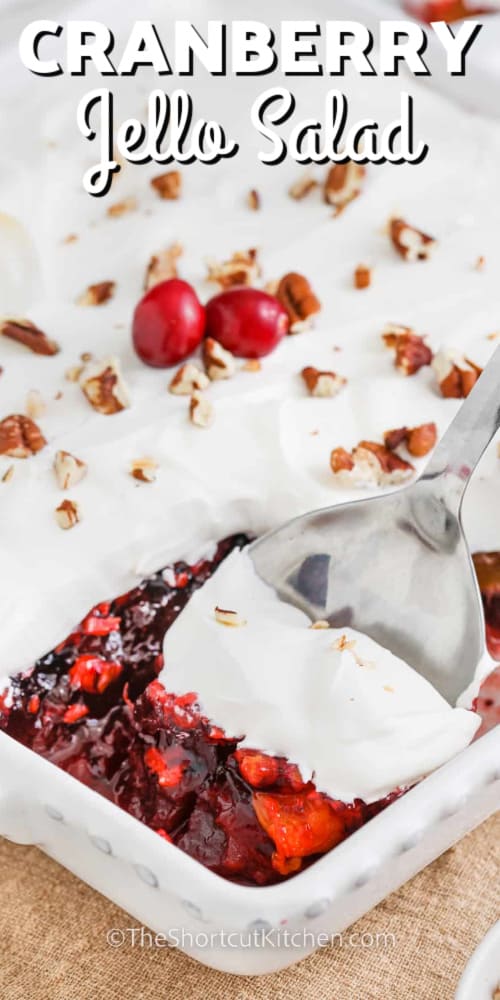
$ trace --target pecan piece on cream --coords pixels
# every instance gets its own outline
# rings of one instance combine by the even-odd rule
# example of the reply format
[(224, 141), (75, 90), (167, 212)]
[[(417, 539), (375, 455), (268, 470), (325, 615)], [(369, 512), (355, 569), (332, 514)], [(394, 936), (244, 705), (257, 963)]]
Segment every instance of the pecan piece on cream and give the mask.
[(437, 438), (437, 428), (435, 422), (431, 422), (411, 428), (404, 427), (385, 432), (384, 437), (385, 446), (391, 450), (395, 450), (401, 445), (405, 444), (409, 453), (414, 457), (422, 457), (428, 454), (436, 444)]
[(177, 266), (177, 262), (183, 251), (183, 247), (178, 243), (174, 243), (151, 257), (147, 267), (144, 284), (144, 290), (147, 291), (159, 283), (174, 278), (178, 277)]
[(423, 366), (432, 364), (433, 354), (424, 337), (415, 333), (410, 327), (397, 324), (387, 324), (382, 335), (385, 345), (395, 351), (395, 366), (403, 375), (410, 376), (416, 374)]
[(87, 467), (86, 463), (64, 450), (58, 450), (54, 458), (53, 468), (59, 488), (65, 490), (69, 489), (78, 484), (84, 477), (87, 471)]
[(139, 481), (147, 483), (153, 483), (156, 479), (156, 472), (158, 468), (158, 463), (153, 459), (149, 457), (146, 457), (134, 460), (131, 464), (130, 473), (132, 477)]
[(335, 207), (337, 215), (341, 213), (348, 204), (360, 195), (366, 171), (363, 165), (350, 160), (343, 163), (336, 163), (330, 169), (327, 175), (324, 188), (324, 198), (327, 203)]
[(113, 218), (117, 218), (123, 215), (136, 210), (137, 208), (137, 199), (133, 196), (131, 196), (112, 204), (107, 209), (107, 216)]
[(173, 377), (169, 385), (169, 391), (174, 394), (179, 395), (187, 395), (191, 396), (195, 390), (203, 390), (209, 386), (210, 379), (198, 366), (191, 362), (187, 362), (179, 368)]
[(32, 419), (37, 419), (46, 414), (47, 406), (40, 392), (34, 389), (29, 391), (26, 398), (25, 409), (26, 415)]
[(212, 404), (209, 399), (205, 396), (199, 390), (195, 390), (191, 396), (189, 411), (190, 420), (196, 426), (202, 428), (207, 428), (213, 423), (214, 417), (214, 409)]
[(261, 197), (257, 189), (252, 189), (248, 192), (247, 199), (247, 204), (251, 211), (258, 211), (261, 207)]
[(213, 381), (225, 379), (232, 377), (236, 371), (236, 362), (233, 354), (229, 351), (223, 348), (221, 344), (213, 338), (207, 337), (203, 342), (202, 353), (204, 366), (209, 379)]
[(318, 182), (310, 175), (305, 175), (300, 178), (291, 185), (288, 192), (290, 197), (295, 200), (301, 200), (308, 196), (312, 191), (318, 187)]
[(330, 457), (330, 466), (338, 481), (344, 485), (370, 487), (391, 485), (403, 483), (412, 477), (415, 470), (413, 465), (405, 460), (381, 443), (368, 441), (361, 441), (350, 453), (341, 447), (333, 450)]
[(55, 511), (55, 515), (57, 523), (64, 531), (74, 527), (81, 519), (80, 510), (79, 506), (74, 500), (64, 499)]
[(372, 280), (372, 269), (365, 265), (361, 264), (356, 267), (354, 274), (354, 285), (356, 289), (361, 290), (370, 287)]
[(251, 358), (245, 360), (240, 369), (243, 371), (254, 373), (258, 372), (262, 370), (262, 365), (260, 360), (256, 358)]
[(347, 380), (343, 377), (332, 371), (321, 371), (314, 367), (308, 366), (302, 370), (301, 375), (309, 392), (312, 396), (325, 398), (330, 397), (335, 397), (345, 384)]
[(208, 271), (206, 280), (218, 284), (221, 289), (225, 289), (235, 286), (251, 286), (260, 274), (260, 268), (258, 262), (258, 254), (256, 248), (252, 248), (247, 251), (236, 251), (228, 261), (220, 263), (213, 261), (207, 262)]
[(408, 433), (408, 428), (405, 426), (398, 428), (389, 430), (384, 433), (384, 445), (391, 450), (395, 450), (400, 446), (406, 444)]
[(463, 398), (467, 397), (482, 373), (482, 369), (459, 352), (452, 349), (438, 351), (434, 359), (433, 366), (441, 393), (446, 398)]
[(16, 414), (8, 416), (0, 421), (0, 454), (16, 458), (27, 458), (41, 451), (47, 443), (38, 425), (30, 418), (23, 415)]
[(58, 353), (60, 349), (59, 345), (53, 340), (49, 339), (45, 333), (29, 320), (25, 319), (9, 318), (5, 318), (0, 321), (0, 334), (26, 347), (34, 353), (47, 356), (52, 356)]
[(117, 284), (113, 281), (104, 281), (88, 286), (86, 290), (77, 300), (77, 304), (81, 306), (99, 306), (108, 302), (113, 296)]
[(6, 483), (10, 481), (13, 478), (15, 470), (14, 465), (9, 465), (1, 477), (1, 482)]
[(221, 608), (217, 605), (214, 610), (215, 619), (220, 624), (231, 627), (240, 627), (247, 624), (246, 620), (236, 611)]
[(413, 428), (409, 429), (406, 444), (408, 450), (411, 455), (415, 457), (422, 457), (428, 454), (436, 444), (437, 438), (437, 428), (434, 422), (420, 425)]
[(151, 179), (150, 184), (159, 196), (161, 198), (165, 200), (176, 200), (181, 196), (182, 178), (180, 171), (176, 170), (172, 170), (157, 176)]
[(291, 272), (283, 276), (278, 285), (276, 296), (288, 314), (289, 320), (289, 333), (297, 333), (306, 329), (310, 326), (313, 316), (321, 310), (321, 304), (313, 291), (309, 282), (302, 274)]
[(83, 371), (79, 380), (80, 387), (91, 405), (98, 412), (104, 415), (113, 415), (130, 406), (130, 400), (127, 388), (122, 377), (120, 364), (117, 358), (112, 357), (90, 364)]
[(65, 378), (67, 381), (75, 383), (78, 382), (86, 366), (82, 365), (74, 365), (67, 369), (65, 373)]
[(389, 234), (394, 247), (399, 254), (406, 260), (410, 261), (423, 260), (428, 259), (436, 244), (435, 238), (419, 230), (400, 218), (392, 218), (389, 222)]

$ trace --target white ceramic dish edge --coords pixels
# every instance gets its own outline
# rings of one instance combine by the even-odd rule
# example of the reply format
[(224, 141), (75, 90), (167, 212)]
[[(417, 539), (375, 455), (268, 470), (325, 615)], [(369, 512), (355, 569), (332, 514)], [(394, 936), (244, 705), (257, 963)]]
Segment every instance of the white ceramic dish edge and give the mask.
[[(316, 942), (306, 935), (304, 946), (288, 947), (278, 939), (251, 947), (223, 946), (219, 932), (243, 935), (253, 929), (287, 929), (291, 932), (334, 935), (341, 932), (500, 807), (500, 726), (454, 758), (306, 871), (280, 885), (262, 888), (238, 886), (215, 875), (113, 804), (6, 735), (0, 734), (0, 833), (15, 842), (35, 845), (131, 914), (130, 927), (147, 927), (158, 933), (184, 934), (181, 950), (211, 967), (238, 974), (266, 974), (291, 965), (315, 950)], [(205, 946), (205, 935), (212, 935), (212, 947)]]

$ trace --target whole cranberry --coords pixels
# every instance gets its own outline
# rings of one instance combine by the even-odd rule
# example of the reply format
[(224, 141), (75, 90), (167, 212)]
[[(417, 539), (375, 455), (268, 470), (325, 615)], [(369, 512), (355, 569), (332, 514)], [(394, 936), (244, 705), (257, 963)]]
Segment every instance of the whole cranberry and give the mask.
[(201, 342), (205, 327), (205, 310), (193, 289), (187, 282), (175, 278), (157, 284), (145, 294), (136, 307), (133, 319), (132, 335), (134, 347), (138, 355), (146, 364), (157, 367), (167, 367), (175, 364), (189, 356)]
[(289, 326), (288, 314), (277, 299), (263, 291), (251, 288), (234, 288), (218, 294), (209, 301), (206, 307), (206, 335), (215, 339), (225, 348), (238, 357), (257, 358), (268, 354), (275, 348), (287, 331)]

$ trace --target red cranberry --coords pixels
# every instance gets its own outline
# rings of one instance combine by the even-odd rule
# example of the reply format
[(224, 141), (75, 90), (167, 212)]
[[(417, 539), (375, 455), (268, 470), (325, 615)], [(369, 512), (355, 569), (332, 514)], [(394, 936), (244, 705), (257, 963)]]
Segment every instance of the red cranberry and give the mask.
[(159, 367), (171, 366), (187, 358), (198, 346), (203, 336), (205, 325), (205, 311), (192, 287), (185, 282), (176, 278), (159, 283), (149, 290), (139, 302), (134, 313), (132, 333), (134, 347), (141, 360), (152, 366)]
[(238, 357), (257, 358), (268, 354), (274, 349), (288, 330), (289, 322), (287, 313), (277, 299), (263, 291), (250, 288), (237, 288), (220, 293), (209, 301), (206, 307), (206, 335), (215, 339), (225, 348)]

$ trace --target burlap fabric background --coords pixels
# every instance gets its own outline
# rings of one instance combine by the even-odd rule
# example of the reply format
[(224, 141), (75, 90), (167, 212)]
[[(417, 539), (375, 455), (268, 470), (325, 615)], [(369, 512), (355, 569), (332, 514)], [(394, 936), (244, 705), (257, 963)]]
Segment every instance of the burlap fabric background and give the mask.
[(355, 925), (357, 931), (394, 935), (395, 945), (386, 948), (328, 947), (284, 972), (257, 979), (224, 975), (203, 967), (173, 950), (132, 947), (129, 943), (115, 950), (106, 943), (106, 932), (112, 928), (127, 928), (138, 923), (35, 849), (0, 841), (0, 867), (1, 887), (0, 920), (1, 941), (0, 1000), (244, 1000), (408, 1000), (450, 1000), (467, 959), (491, 924), (500, 916), (500, 814), (496, 815)]

